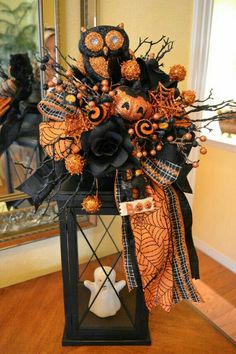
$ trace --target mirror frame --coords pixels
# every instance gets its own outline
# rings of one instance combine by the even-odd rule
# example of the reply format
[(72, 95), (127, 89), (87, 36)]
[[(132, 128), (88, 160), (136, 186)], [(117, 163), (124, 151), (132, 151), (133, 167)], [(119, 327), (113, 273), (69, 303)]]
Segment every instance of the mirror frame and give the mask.
[[(47, 224), (30, 227), (26, 230), (25, 228), (19, 229), (15, 232), (3, 233), (0, 236), (0, 250), (25, 244), (31, 242), (57, 236), (59, 235), (59, 226), (58, 222), (53, 222)], [(80, 10), (81, 8), (80, 19), (81, 23), (91, 26), (96, 26), (97, 12), (97, 0), (80, 0)], [(37, 0), (38, 16), (38, 28), (39, 50), (40, 56), (43, 56), (44, 39), (44, 17), (43, 0)], [(59, 46), (59, 39), (60, 35), (59, 28), (60, 23), (59, 12), (59, 0), (53, 0), (54, 13), (55, 43), (58, 48)], [(0, 202), (11, 202), (19, 200), (28, 199), (28, 195), (24, 193), (18, 192), (16, 193), (0, 195)], [(83, 216), (80, 221), (81, 226), (85, 228), (96, 226), (96, 215), (91, 215), (89, 216)], [(34, 207), (28, 207), (26, 208), (16, 209), (12, 211), (4, 212), (2, 214), (9, 216), (9, 220), (18, 213), (27, 209), (32, 209), (32, 214), (35, 213)], [(45, 81), (45, 73), (40, 70), (40, 79), (41, 97), (43, 97), (45, 93), (43, 89), (43, 85)], [(93, 23), (90, 24), (88, 14), (93, 10)], [(21, 220), (22, 226), (25, 222)], [(57, 62), (59, 58), (56, 55)], [(0, 218), (1, 220), (1, 213)]]

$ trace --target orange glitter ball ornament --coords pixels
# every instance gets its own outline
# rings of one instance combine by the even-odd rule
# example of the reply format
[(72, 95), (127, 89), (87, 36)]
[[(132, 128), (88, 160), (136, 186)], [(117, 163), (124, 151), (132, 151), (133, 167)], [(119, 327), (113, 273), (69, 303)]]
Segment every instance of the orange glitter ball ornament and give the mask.
[(91, 125), (85, 114), (81, 113), (83, 112), (79, 110), (74, 114), (69, 114), (65, 116), (65, 125), (66, 129), (65, 134), (71, 137), (75, 137), (74, 138), (78, 137), (85, 131), (86, 131), (90, 130), (91, 126)]
[(82, 209), (89, 213), (94, 213), (98, 211), (101, 207), (101, 202), (97, 195), (89, 195), (83, 199), (82, 205)]
[(187, 72), (184, 66), (178, 64), (173, 66), (170, 69), (169, 75), (171, 80), (174, 81), (183, 81), (185, 78)]
[(78, 174), (78, 175), (82, 173), (84, 166), (85, 162), (84, 158), (79, 155), (71, 154), (65, 160), (65, 166), (67, 170), (71, 175)]
[(195, 92), (191, 90), (185, 90), (187, 91), (183, 91), (181, 95), (183, 99), (185, 104), (190, 105), (191, 105), (195, 102), (196, 96)]
[(141, 72), (139, 65), (135, 59), (133, 59), (125, 62), (121, 63), (121, 73), (122, 77), (129, 81), (136, 80), (138, 80), (140, 76)]

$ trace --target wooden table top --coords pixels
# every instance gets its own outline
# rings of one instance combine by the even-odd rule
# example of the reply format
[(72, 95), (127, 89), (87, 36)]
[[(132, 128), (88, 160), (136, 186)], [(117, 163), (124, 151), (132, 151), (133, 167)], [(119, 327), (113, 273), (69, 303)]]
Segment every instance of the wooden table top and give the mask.
[(64, 316), (62, 286), (61, 273), (57, 272), (49, 275), (6, 288), (0, 289), (0, 354), (62, 354), (66, 353), (74, 354), (78, 353), (101, 354), (125, 353), (170, 354), (221, 354), (236, 353), (236, 347), (226, 336), (216, 328), (193, 307), (187, 303), (182, 303), (175, 306), (171, 313), (168, 314), (161, 310), (154, 310), (150, 316), (150, 330), (152, 341), (152, 345), (147, 347), (140, 346), (100, 347), (95, 346), (89, 347), (62, 347), (61, 342), (64, 326)]

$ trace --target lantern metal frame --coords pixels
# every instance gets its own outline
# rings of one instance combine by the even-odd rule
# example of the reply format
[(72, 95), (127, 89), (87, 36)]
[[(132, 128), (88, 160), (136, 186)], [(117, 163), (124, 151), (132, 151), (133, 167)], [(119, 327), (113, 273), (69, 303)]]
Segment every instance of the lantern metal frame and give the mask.
[[(78, 241), (77, 231), (79, 230), (92, 253), (88, 263), (95, 257), (96, 260), (106, 273), (100, 260), (96, 253), (97, 247), (94, 248), (86, 235), (87, 231), (81, 227), (77, 220), (77, 216), (87, 214), (81, 207), (81, 203), (83, 199), (87, 194), (85, 191), (75, 195), (71, 192), (64, 192), (58, 194), (56, 198), (58, 204), (59, 214), (62, 270), (64, 298), (65, 322), (65, 327), (62, 341), (62, 345), (151, 345), (148, 324), (148, 311), (145, 305), (142, 289), (138, 288), (129, 293), (127, 287), (122, 296), (117, 294), (121, 302), (121, 310), (119, 310), (119, 315), (103, 319), (96, 316), (89, 311), (88, 304), (88, 294), (86, 295), (86, 289), (80, 279), (78, 256)], [(102, 202), (102, 207), (97, 214), (105, 229), (104, 237), (106, 233), (113, 240), (112, 236), (109, 230), (114, 220), (115, 215), (118, 215), (114, 200), (114, 194), (110, 191), (102, 191), (99, 195)], [(103, 215), (112, 215), (114, 216), (108, 226), (103, 223), (102, 218)], [(112, 265), (112, 270), (121, 256), (121, 252), (117, 252), (117, 258)], [(130, 322), (130, 325), (125, 324), (124, 317), (125, 313)], [(105, 274), (109, 282), (109, 274)], [(83, 324), (87, 323), (87, 327)]]

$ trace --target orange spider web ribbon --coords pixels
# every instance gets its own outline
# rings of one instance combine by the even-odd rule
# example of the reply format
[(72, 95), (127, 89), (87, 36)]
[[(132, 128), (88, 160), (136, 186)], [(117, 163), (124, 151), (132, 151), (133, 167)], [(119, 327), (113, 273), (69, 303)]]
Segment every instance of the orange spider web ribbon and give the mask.
[(136, 257), (142, 281), (142, 285), (146, 304), (149, 310), (154, 306), (160, 305), (165, 311), (170, 311), (173, 301), (173, 278), (172, 267), (173, 247), (171, 237), (171, 225), (168, 213), (166, 198), (164, 192), (157, 186), (154, 192), (151, 187), (147, 187), (147, 192), (153, 196), (156, 206), (156, 210), (130, 216), (130, 223), (135, 242), (135, 249)]
[(177, 194), (171, 185), (177, 178), (180, 170), (179, 166), (167, 161), (146, 159), (142, 164), (143, 170), (151, 179), (153, 190), (150, 186), (147, 191), (154, 199), (156, 207), (154, 211), (129, 216), (130, 223), (135, 243), (135, 250), (138, 267), (141, 277), (145, 300), (147, 306), (150, 311), (153, 306), (158, 305), (167, 311), (171, 310), (172, 305), (182, 300), (188, 299), (195, 302), (200, 302), (201, 298), (194, 286), (192, 282), (187, 246), (186, 245), (184, 223), (179, 200)]

